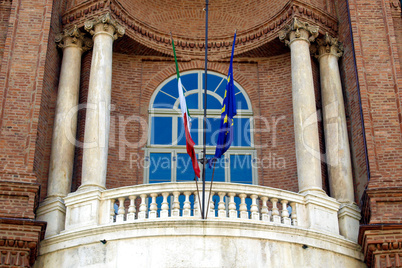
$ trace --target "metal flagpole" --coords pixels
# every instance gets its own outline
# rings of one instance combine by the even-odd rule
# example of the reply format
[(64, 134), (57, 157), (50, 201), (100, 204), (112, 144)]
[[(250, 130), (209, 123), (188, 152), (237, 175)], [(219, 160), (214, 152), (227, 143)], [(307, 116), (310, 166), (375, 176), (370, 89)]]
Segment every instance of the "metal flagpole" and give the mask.
[(203, 166), (202, 179), (203, 184), (202, 193), (202, 219), (206, 218), (205, 217), (205, 168), (207, 163), (206, 158), (206, 120), (207, 98), (207, 65), (208, 43), (208, 0), (206, 0), (206, 18), (205, 39), (205, 68), (204, 89), (204, 111), (203, 132), (203, 158), (202, 162)]

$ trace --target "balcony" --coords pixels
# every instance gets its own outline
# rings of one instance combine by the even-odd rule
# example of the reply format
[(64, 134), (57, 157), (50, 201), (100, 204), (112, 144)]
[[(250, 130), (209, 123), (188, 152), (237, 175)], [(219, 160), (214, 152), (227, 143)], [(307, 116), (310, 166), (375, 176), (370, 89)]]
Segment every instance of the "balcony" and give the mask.
[(67, 257), (69, 265), (74, 264), (78, 267), (94, 265), (98, 267), (125, 267), (134, 260), (138, 267), (149, 267), (158, 266), (175, 267), (248, 266), (256, 264), (257, 266), (290, 267), (303, 263), (310, 263), (312, 267), (340, 267), (333, 262), (334, 257), (343, 262), (342, 267), (363, 267), (360, 247), (355, 243), (339, 235), (338, 216), (340, 205), (336, 200), (327, 196), (323, 193), (307, 192), (302, 194), (262, 186), (226, 183), (214, 183), (208, 209), (208, 219), (201, 219), (197, 189), (194, 182), (138, 185), (105, 190), (78, 191), (70, 194), (64, 200), (66, 207), (65, 230), (60, 233), (46, 238), (41, 245), (41, 251), (37, 267), (50, 263), (55, 265)]

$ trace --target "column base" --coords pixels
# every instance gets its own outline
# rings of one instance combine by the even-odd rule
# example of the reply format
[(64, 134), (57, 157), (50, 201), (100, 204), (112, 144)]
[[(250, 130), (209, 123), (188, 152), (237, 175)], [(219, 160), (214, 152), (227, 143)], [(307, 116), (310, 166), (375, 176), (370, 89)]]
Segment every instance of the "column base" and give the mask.
[(361, 218), (361, 212), (358, 206), (354, 203), (351, 203), (347, 204), (342, 204), (338, 213), (339, 225), (339, 230), (341, 235), (350, 240), (357, 243), (358, 239), (359, 229), (360, 225), (359, 222)]
[(99, 213), (100, 207), (101, 192), (102, 191), (98, 190), (78, 191), (74, 193), (70, 193), (67, 197), (64, 198), (66, 209), (66, 213), (65, 230), (80, 229), (78, 228), (96, 225), (98, 224), (100, 215)]
[(45, 238), (58, 234), (64, 230), (65, 224), (65, 220), (66, 210), (63, 198), (56, 196), (49, 196), (40, 204), (36, 212), (36, 220), (43, 221), (47, 222), (47, 226), (45, 236)]
[(339, 236), (338, 213), (340, 203), (336, 201), (336, 199), (329, 197), (324, 193), (320, 191), (312, 190), (314, 191), (304, 191), (303, 194), (305, 198), (305, 211), (307, 223), (308, 224), (307, 228), (315, 229), (322, 232), (328, 232)]
[(77, 192), (86, 191), (98, 190), (99, 191), (105, 190), (107, 189), (103, 186), (95, 184), (83, 184), (85, 185), (81, 185), (78, 189)]

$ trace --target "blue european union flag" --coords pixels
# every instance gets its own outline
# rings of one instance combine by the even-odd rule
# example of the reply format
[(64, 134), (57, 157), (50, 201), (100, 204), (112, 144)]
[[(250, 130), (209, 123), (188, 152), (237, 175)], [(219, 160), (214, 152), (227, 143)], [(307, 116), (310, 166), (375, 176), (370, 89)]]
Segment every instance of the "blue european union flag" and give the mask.
[(229, 70), (227, 79), (228, 81), (226, 87), (223, 101), (222, 106), (220, 126), (216, 150), (214, 158), (220, 158), (229, 148), (233, 140), (233, 117), (237, 114), (236, 109), (236, 102), (234, 90), (233, 71), (233, 59), (235, 44), (236, 36), (235, 32), (232, 48), (232, 52), (230, 62)]

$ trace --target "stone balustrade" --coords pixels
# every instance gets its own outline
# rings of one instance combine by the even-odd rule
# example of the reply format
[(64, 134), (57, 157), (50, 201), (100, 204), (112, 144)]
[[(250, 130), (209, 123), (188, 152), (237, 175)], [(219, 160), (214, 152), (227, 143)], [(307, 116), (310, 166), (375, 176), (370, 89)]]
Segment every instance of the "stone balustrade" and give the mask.
[[(104, 191), (101, 198), (102, 202), (103, 216), (101, 220), (102, 224), (132, 222), (144, 220), (157, 220), (170, 218), (197, 219), (201, 218), (199, 197), (194, 182), (170, 183), (140, 185), (108, 190)], [(208, 207), (208, 214), (207, 219), (219, 219), (255, 221), (271, 224), (278, 224), (298, 226), (298, 211), (303, 204), (303, 197), (299, 194), (277, 189), (252, 185), (245, 185), (226, 183), (214, 183)], [(208, 190), (205, 197), (208, 198)]]

